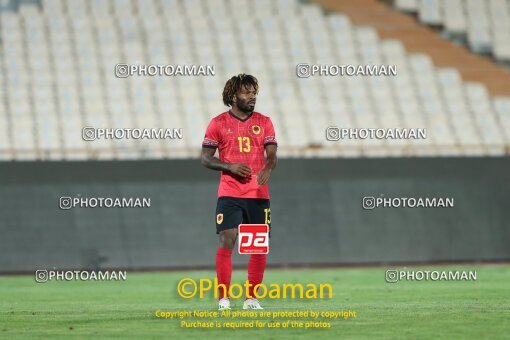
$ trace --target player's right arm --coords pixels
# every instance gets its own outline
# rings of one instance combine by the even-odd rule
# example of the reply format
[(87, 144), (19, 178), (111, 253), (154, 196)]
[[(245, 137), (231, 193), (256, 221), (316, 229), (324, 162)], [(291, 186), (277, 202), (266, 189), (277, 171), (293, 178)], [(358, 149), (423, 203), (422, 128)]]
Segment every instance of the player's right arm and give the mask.
[(251, 174), (251, 170), (248, 166), (243, 163), (228, 163), (220, 161), (217, 157), (214, 156), (216, 149), (208, 147), (203, 147), (201, 157), (201, 164), (206, 167), (210, 169), (220, 171), (224, 171), (236, 175), (243, 177), (249, 177)]

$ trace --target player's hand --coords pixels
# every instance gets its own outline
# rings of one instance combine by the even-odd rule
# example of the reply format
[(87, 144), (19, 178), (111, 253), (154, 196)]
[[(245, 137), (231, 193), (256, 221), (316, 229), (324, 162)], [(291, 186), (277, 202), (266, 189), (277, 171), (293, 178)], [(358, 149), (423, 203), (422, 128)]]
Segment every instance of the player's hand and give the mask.
[(232, 174), (245, 178), (251, 176), (251, 168), (243, 163), (234, 163), (229, 166), (229, 169)]
[(257, 177), (257, 182), (259, 185), (263, 185), (267, 183), (269, 179), (270, 175), (271, 169), (267, 168), (264, 168), (257, 174), (256, 179)]

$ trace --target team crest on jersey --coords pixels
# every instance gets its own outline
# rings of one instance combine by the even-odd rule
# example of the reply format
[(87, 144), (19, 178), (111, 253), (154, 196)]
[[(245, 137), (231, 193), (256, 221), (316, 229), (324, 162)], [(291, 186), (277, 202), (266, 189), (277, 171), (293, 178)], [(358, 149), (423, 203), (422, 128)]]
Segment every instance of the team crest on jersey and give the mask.
[(217, 213), (217, 224), (221, 224), (223, 221), (223, 213), (219, 213), (218, 215)]
[(232, 134), (233, 133), (231, 129), (229, 127), (226, 132), (226, 134)]
[(254, 124), (249, 127), (251, 133), (256, 136), (260, 135), (262, 133), (262, 129), (260, 125)]

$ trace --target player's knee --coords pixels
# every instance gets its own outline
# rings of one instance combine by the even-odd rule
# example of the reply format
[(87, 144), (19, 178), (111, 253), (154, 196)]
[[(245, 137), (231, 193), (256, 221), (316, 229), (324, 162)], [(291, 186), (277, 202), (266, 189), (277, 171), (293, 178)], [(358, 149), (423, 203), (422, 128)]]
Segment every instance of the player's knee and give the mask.
[(227, 249), (233, 249), (233, 245), (234, 246), (232, 241), (227, 239), (221, 239), (220, 242), (220, 247)]
[(220, 233), (220, 247), (228, 249), (233, 249), (234, 245), (235, 245), (236, 233), (229, 230), (225, 231)]

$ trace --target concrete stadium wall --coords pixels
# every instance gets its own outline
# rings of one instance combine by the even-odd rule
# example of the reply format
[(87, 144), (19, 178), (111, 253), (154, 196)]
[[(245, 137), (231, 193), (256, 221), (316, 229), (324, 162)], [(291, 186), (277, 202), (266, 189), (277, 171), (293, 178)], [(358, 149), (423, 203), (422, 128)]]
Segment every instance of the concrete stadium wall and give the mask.
[[(269, 264), (335, 264), (431, 261), (510, 260), (510, 158), (408, 158), (399, 159), (281, 159), (270, 180), (272, 223)], [(37, 162), (0, 162), (0, 272), (31, 271), (37, 269), (81, 269), (108, 268), (145, 269), (170, 267), (213, 266), (217, 240), (215, 232), (215, 205), (219, 173), (202, 168), (198, 160), (163, 160), (157, 161)], [(361, 205), (363, 196), (388, 197), (454, 197), (454, 208), (383, 208), (364, 210)], [(69, 210), (59, 210), (59, 197), (151, 197), (151, 208), (76, 208)], [(247, 256), (234, 255), (234, 264), (247, 263)]]

